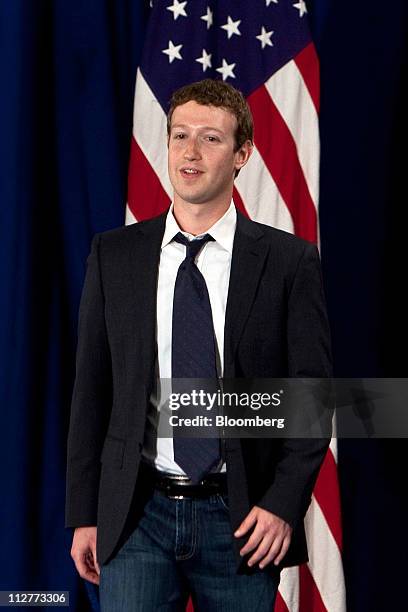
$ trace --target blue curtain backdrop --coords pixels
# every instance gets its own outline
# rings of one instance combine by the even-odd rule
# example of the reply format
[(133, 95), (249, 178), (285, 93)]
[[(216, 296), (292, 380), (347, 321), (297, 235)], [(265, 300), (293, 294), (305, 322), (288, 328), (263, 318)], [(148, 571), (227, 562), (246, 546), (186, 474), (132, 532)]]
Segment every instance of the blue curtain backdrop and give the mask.
[[(69, 557), (71, 533), (64, 530), (64, 491), (66, 438), (73, 378), (78, 303), (92, 234), (123, 223), (135, 77), (148, 13), (148, 0), (3, 0), (0, 4), (0, 415), (0, 590), (70, 590), (72, 610), (90, 610), (91, 605)], [(378, 0), (368, 3), (340, 3), (335, 0), (315, 0), (308, 3), (313, 32), (321, 60), (322, 100), (321, 235), (325, 280), (338, 376), (407, 376), (407, 299), (404, 285), (406, 252), (405, 151), (407, 98), (403, 88), (406, 71), (407, 10), (405, 0), (395, 0), (389, 6)], [(405, 599), (408, 540), (406, 525), (408, 502), (405, 483), (406, 441), (339, 441), (339, 462), (343, 508), (348, 611), (364, 612), (400, 608)]]
[[(334, 349), (335, 375), (339, 377), (407, 377), (408, 303), (405, 287), (407, 252), (406, 160), (407, 116), (408, 5), (405, 0), (343, 3), (332, 0), (313, 0), (310, 4), (313, 30), (321, 64), (322, 101), (321, 110), (321, 232), (323, 265)], [(408, 495), (405, 475), (408, 449), (407, 440), (339, 440), (339, 471), (344, 527), (344, 559), (348, 612), (374, 612), (405, 607), (408, 564)]]
[(3, 0), (0, 4), (0, 279), (0, 365), (1, 387), (0, 459), (0, 590), (25, 589), (70, 590), (72, 609), (88, 609), (82, 581), (78, 580), (70, 557), (71, 533), (64, 530), (65, 451), (70, 399), (73, 379), (78, 305), (91, 238), (94, 233), (123, 224), (136, 69), (143, 41), (147, 8), (144, 3), (131, 0)]

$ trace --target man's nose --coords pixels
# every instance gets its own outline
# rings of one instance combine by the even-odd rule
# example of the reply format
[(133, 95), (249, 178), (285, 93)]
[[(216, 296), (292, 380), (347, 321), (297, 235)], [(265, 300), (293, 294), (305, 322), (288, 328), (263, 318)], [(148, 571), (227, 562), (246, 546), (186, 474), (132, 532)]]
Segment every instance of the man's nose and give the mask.
[(201, 156), (198, 144), (196, 139), (190, 138), (186, 143), (184, 154), (185, 159), (191, 160), (196, 159), (201, 157)]

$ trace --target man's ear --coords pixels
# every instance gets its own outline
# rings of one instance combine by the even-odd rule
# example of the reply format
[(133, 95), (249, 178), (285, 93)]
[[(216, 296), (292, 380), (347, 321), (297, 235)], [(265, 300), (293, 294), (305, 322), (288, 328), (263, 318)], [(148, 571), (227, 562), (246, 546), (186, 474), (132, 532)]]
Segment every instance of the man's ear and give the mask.
[(241, 168), (247, 163), (249, 159), (252, 154), (254, 146), (251, 140), (248, 139), (240, 148), (235, 155), (235, 160), (236, 176)]

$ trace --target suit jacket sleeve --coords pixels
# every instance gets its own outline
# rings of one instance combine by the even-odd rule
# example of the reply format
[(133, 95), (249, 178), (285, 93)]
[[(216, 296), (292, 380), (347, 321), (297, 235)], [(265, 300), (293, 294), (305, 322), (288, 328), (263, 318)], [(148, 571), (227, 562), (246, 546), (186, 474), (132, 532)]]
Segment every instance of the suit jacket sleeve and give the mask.
[(104, 300), (100, 261), (100, 235), (96, 234), (93, 240), (87, 263), (87, 270), (79, 309), (78, 340), (76, 360), (76, 377), (72, 396), (71, 415), (68, 439), (66, 497), (66, 527), (72, 527), (96, 525), (97, 509), (97, 501), (100, 473), (100, 455), (109, 419), (112, 402), (112, 377), (111, 360), (104, 315)]
[[(287, 335), (289, 378), (330, 378), (332, 374), (330, 339), (330, 335), (323, 290), (320, 262), (318, 251), (314, 245), (307, 243), (298, 263), (288, 298), (287, 325)], [(258, 505), (281, 517), (294, 528), (303, 519), (311, 500), (313, 488), (330, 441), (330, 437), (323, 438), (299, 438), (283, 439), (273, 484), (267, 491)], [(324, 435), (331, 432), (331, 419)]]

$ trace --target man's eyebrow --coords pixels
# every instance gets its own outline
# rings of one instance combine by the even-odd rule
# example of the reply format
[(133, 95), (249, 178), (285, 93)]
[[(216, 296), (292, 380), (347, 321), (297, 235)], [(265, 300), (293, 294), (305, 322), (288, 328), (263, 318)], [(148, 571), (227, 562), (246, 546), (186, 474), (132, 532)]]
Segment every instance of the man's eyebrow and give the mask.
[[(209, 130), (216, 131), (222, 134), (224, 134), (225, 133), (221, 130), (213, 126), (203, 126), (198, 129), (207, 130)], [(190, 126), (183, 124), (173, 124), (175, 125), (171, 125), (171, 129), (183, 128), (187, 128)]]

